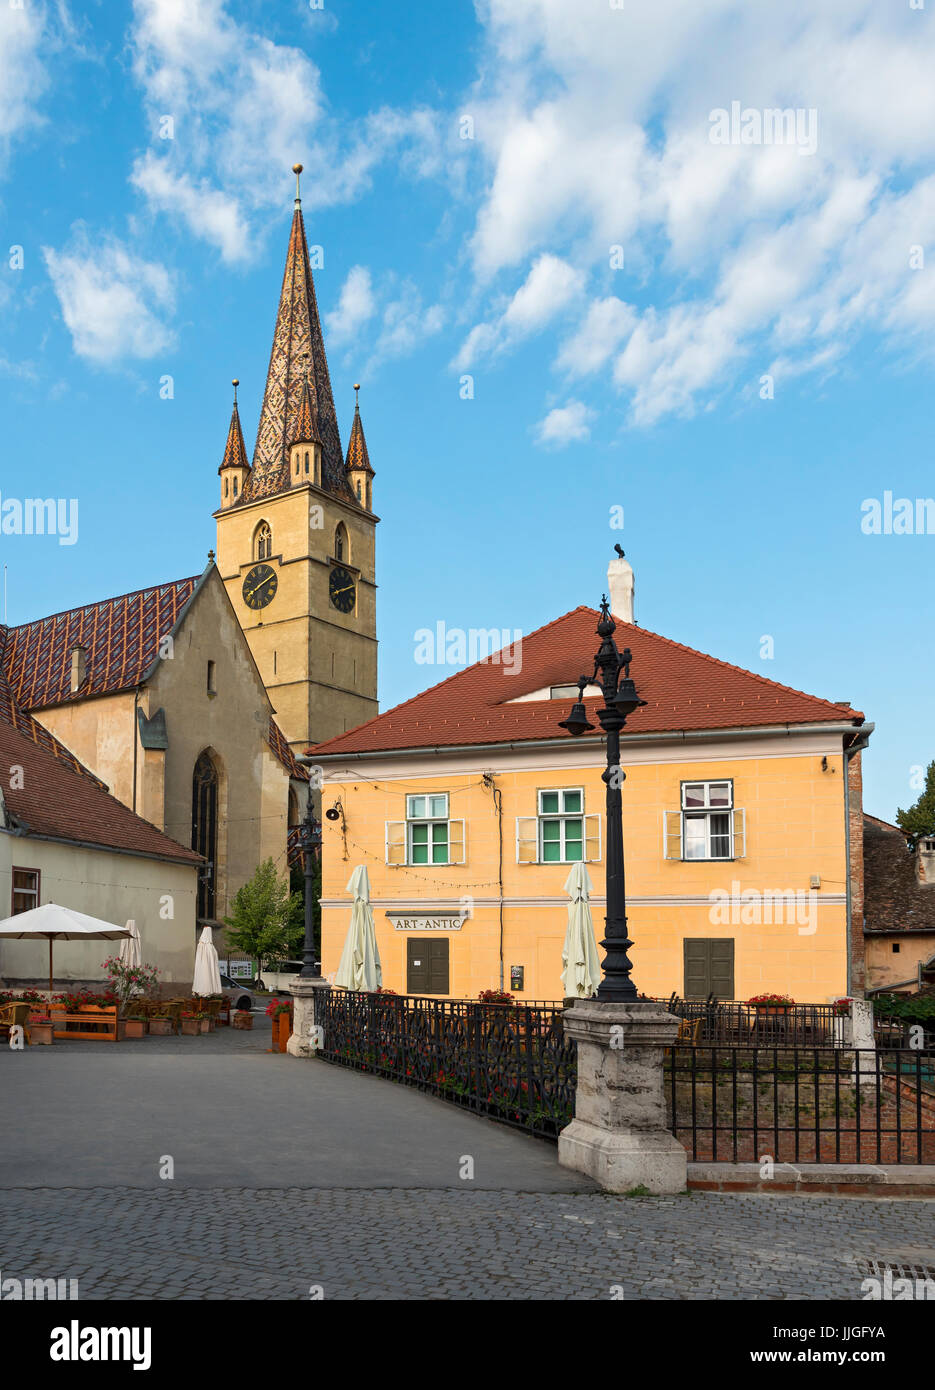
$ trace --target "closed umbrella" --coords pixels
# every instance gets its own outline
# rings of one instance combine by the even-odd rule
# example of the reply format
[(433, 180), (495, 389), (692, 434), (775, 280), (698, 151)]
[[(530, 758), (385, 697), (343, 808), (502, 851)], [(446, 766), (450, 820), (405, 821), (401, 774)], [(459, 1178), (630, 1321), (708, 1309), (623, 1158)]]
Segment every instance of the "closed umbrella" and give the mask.
[(49, 939), (49, 992), (53, 990), (53, 940), (82, 941), (95, 939), (118, 940), (127, 938), (132, 934), (127, 927), (120, 927), (58, 904), (48, 903), (0, 921), (0, 937), (15, 939)]
[(561, 975), (565, 997), (590, 998), (596, 994), (601, 981), (601, 974), (589, 900), (592, 883), (584, 862), (578, 862), (573, 865), (563, 889), (571, 898), (568, 910), (568, 923), (562, 955), (563, 968)]
[(209, 926), (205, 926), (197, 943), (192, 991), (194, 995), (204, 996), (221, 994), (221, 987), (218, 954), (213, 942), (212, 930)]
[(126, 925), (130, 935), (121, 941), (119, 953), (119, 958), (128, 968), (137, 969), (142, 965), (141, 943), (140, 934), (133, 919), (127, 921)]
[(350, 925), (335, 980), (335, 984), (354, 991), (374, 991), (382, 984), (382, 972), (370, 899), (369, 877), (365, 866), (358, 866), (353, 872), (346, 890), (353, 895)]

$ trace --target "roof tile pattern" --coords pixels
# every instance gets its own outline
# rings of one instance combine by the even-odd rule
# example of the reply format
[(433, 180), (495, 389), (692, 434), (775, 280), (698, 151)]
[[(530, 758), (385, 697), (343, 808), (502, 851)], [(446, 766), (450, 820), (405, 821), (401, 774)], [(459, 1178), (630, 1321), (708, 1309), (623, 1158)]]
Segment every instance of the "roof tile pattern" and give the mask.
[(224, 453), (218, 472), (225, 468), (231, 467), (242, 468), (249, 471), (250, 467), (244, 443), (238, 407), (236, 400), (233, 405), (229, 431)]
[(347, 471), (361, 470), (373, 475), (374, 471), (371, 466), (360, 415), (359, 407), (355, 407), (355, 413), (348, 445), (346, 465)]
[(863, 840), (864, 870), (864, 931), (869, 932), (935, 932), (935, 883), (920, 883), (917, 854), (909, 851), (905, 835), (899, 828), (865, 813)]
[[(517, 697), (557, 684), (575, 684), (601, 643), (596, 633), (599, 612), (581, 606), (523, 638), (518, 651), (507, 647), (501, 660), (485, 659), (366, 723), (315, 747), (316, 755), (551, 739), (572, 737), (557, 724), (570, 710), (571, 699), (517, 701)], [(645, 705), (634, 712), (623, 735), (834, 722), (862, 723), (862, 715), (853, 709), (794, 690), (633, 625), (618, 621), (615, 637), (619, 649), (630, 646), (633, 657), (632, 675)], [(599, 698), (585, 700), (590, 720), (600, 732), (596, 714)]]
[(308, 770), (297, 762), (292, 750), (283, 733), (272, 717), (270, 717), (268, 737), (271, 748), (278, 761), (289, 771), (290, 776), (302, 780), (308, 780), (309, 776)]
[(18, 732), (49, 753), (78, 775), (85, 777), (101, 789), (106, 790), (105, 784), (91, 773), (54, 735), (30, 715), (24, 712), (15, 701), (4, 674), (3, 657), (7, 643), (9, 629), (0, 626), (0, 721)]
[(245, 502), (285, 490), (289, 483), (287, 454), (290, 443), (296, 438), (304, 383), (308, 376), (322, 444), (322, 483), (326, 488), (347, 495), (341, 444), (316, 299), (301, 209), (297, 201), (294, 213), (250, 481), (240, 501)]
[(292, 443), (321, 442), (320, 430), (315, 407), (312, 398), (307, 377), (303, 386), (300, 409), (296, 427), (296, 432)]
[[(24, 709), (32, 710), (123, 690), (140, 683), (158, 658), (160, 640), (172, 631), (197, 584), (197, 576), (125, 594), (9, 629), (4, 668), (15, 698)], [(71, 655), (75, 645), (85, 649), (87, 677), (78, 691), (71, 692)]]

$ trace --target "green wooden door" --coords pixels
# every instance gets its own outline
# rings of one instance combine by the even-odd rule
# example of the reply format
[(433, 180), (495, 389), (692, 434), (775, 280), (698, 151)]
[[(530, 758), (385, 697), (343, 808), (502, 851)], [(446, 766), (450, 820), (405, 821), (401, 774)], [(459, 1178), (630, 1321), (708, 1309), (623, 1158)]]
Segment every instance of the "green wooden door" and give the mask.
[(420, 937), (407, 937), (407, 992), (414, 994), (449, 994), (449, 938)]
[(713, 993), (719, 1000), (732, 1000), (734, 996), (734, 938), (694, 938), (684, 940), (684, 997), (688, 999), (704, 999)]

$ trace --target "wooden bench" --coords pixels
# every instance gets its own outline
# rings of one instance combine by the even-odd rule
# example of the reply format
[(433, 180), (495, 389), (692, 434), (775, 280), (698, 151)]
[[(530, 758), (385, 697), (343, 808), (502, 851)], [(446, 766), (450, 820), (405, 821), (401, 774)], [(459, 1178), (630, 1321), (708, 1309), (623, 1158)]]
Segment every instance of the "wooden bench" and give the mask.
[(72, 1013), (53, 1007), (51, 1011), (54, 1038), (83, 1039), (117, 1041), (117, 1007), (87, 1005), (82, 1010)]

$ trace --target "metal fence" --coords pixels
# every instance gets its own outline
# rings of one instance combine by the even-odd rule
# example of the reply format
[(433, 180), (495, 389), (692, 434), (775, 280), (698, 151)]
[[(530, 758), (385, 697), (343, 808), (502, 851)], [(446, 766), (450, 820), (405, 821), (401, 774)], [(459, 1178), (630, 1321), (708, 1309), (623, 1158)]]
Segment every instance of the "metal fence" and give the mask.
[(839, 1045), (842, 1040), (843, 1018), (838, 1014), (834, 1005), (798, 1004), (787, 1007), (757, 1007), (742, 1002), (713, 1000), (686, 1000), (673, 995), (665, 1003), (671, 1013), (696, 1025), (690, 1032), (692, 1041), (704, 1045), (718, 1044), (738, 1046), (800, 1046), (807, 1047)]
[(328, 1061), (399, 1081), (540, 1136), (552, 1139), (572, 1119), (577, 1071), (576, 1045), (565, 1038), (560, 1004), (497, 1005), (429, 997), (346, 992), (334, 987), (320, 994), (317, 1017), (324, 1031), (318, 1055)]
[(935, 1164), (935, 1052), (894, 1048), (858, 1050), (842, 1048), (699, 1046), (679, 1044), (667, 1054), (665, 1070), (668, 1125), (694, 1161), (751, 1162), (768, 1157), (778, 1163), (826, 1163)]

